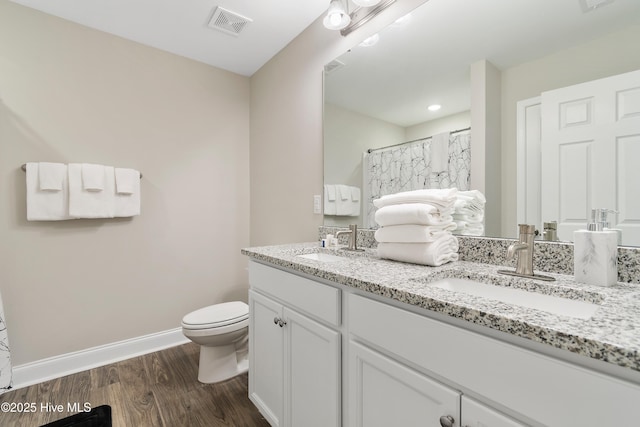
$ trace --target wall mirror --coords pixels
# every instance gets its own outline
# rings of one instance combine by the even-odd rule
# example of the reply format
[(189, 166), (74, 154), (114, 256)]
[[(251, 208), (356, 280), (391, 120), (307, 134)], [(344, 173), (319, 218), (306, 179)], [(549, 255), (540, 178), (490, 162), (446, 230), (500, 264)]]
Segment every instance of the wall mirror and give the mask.
[[(533, 99), (545, 92), (640, 69), (640, 50), (636, 47), (640, 36), (640, 3), (636, 0), (566, 0), (551, 2), (484, 0), (429, 0), (408, 15), (326, 65), (324, 79), (324, 185), (338, 184), (363, 189), (363, 153), (369, 150), (432, 136), (441, 132), (465, 129), (471, 126), (473, 89), (471, 83), (472, 64), (485, 60), (498, 70), (500, 93), (497, 100), (500, 104), (499, 148), (497, 154), (499, 167), (482, 171), (487, 174), (500, 174), (499, 200), (487, 199), (487, 204), (499, 204), (497, 218), (486, 218), (498, 224), (487, 231), (486, 236), (513, 238), (517, 235), (518, 211), (518, 179), (522, 180), (522, 170), (518, 170), (518, 149), (517, 107), (519, 102)], [(362, 215), (324, 215), (324, 225), (368, 224)], [(633, 94), (629, 99), (640, 106), (640, 95)], [(531, 194), (527, 203), (535, 203), (539, 195)], [(438, 111), (429, 111), (430, 105), (441, 105)], [(629, 145), (640, 147), (640, 137)], [(537, 188), (540, 193), (547, 191), (541, 184)], [(639, 242), (623, 244), (640, 246)], [(472, 137), (471, 158), (474, 153)], [(542, 231), (542, 223), (535, 225)]]

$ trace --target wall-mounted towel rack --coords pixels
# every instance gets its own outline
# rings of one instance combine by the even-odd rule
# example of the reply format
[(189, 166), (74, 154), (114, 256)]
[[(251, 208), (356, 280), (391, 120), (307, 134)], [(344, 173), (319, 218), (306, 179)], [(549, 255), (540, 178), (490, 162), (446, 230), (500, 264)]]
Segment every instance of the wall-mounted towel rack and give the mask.
[[(26, 164), (22, 164), (21, 167), (21, 168), (25, 173), (26, 171)], [(143, 175), (140, 171), (140, 179), (144, 178), (143, 177)]]

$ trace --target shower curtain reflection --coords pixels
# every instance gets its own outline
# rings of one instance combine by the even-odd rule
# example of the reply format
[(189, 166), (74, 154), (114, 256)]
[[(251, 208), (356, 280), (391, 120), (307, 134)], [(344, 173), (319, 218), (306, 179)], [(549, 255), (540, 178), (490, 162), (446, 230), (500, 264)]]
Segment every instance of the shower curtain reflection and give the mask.
[(432, 139), (431, 137), (363, 154), (363, 180), (364, 228), (377, 228), (374, 218), (375, 208), (371, 201), (384, 195), (405, 191), (430, 188), (448, 188), (455, 187), (461, 190), (468, 190), (470, 183), (470, 132), (466, 130), (462, 132), (451, 132), (449, 139), (448, 154), (448, 165), (445, 172), (433, 172), (433, 161), (431, 151)]

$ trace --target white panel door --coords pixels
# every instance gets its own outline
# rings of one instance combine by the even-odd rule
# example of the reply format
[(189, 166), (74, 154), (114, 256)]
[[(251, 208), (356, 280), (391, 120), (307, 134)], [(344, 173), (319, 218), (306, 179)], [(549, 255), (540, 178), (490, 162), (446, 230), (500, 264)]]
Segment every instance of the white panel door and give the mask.
[(249, 311), (250, 315), (249, 338), (249, 396), (251, 400), (273, 427), (283, 426), (283, 397), (284, 335), (280, 326), (273, 321), (282, 317), (282, 306), (268, 298), (251, 290), (249, 290)]
[(360, 427), (382, 427), (397, 426), (408, 427), (439, 426), (441, 417), (450, 416), (453, 420), (453, 426), (460, 427), (460, 393), (433, 380), (419, 372), (362, 345), (352, 341), (349, 350), (349, 426)]
[(466, 396), (462, 396), (461, 405), (462, 418), (461, 425), (464, 427), (524, 427), (527, 425), (518, 422), (511, 418)]
[(634, 177), (640, 152), (640, 70), (542, 93), (542, 157), (541, 162), (542, 194), (542, 216), (544, 221), (558, 220), (558, 236), (560, 240), (573, 240), (573, 231), (585, 228), (590, 218), (591, 208), (606, 208), (618, 211), (620, 215), (611, 215), (611, 228), (622, 229), (622, 244), (640, 244), (640, 179)]
[(322, 427), (341, 426), (341, 336), (339, 332), (328, 328), (285, 307), (284, 312), (286, 323), (283, 328), (285, 335), (285, 425), (289, 426)]

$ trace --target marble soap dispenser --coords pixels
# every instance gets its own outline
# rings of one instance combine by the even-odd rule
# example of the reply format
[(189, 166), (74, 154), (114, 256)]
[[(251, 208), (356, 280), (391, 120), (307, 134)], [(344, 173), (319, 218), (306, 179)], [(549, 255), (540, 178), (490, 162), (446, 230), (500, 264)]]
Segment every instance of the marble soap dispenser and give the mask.
[(597, 219), (602, 219), (602, 209), (592, 209), (592, 222), (588, 224), (588, 230), (579, 230), (574, 232), (574, 273), (576, 282), (592, 285), (605, 286), (611, 286), (617, 282), (617, 256), (618, 232), (611, 230), (605, 230), (605, 224)]

